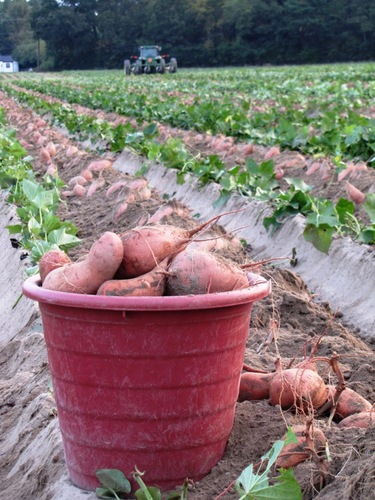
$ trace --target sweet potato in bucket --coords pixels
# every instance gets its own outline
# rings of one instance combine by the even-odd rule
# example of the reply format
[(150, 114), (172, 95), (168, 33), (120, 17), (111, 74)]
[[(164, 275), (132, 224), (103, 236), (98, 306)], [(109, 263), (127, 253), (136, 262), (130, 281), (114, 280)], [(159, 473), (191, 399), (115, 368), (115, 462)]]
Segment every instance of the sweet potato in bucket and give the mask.
[(122, 260), (123, 254), (122, 242), (118, 235), (112, 232), (105, 232), (92, 246), (88, 254), (84, 260), (63, 266), (53, 270), (46, 277), (42, 286), (47, 289), (66, 292), (85, 294), (95, 294), (103, 282), (112, 279)]
[(39, 272), (42, 283), (43, 283), (47, 275), (52, 271), (57, 268), (62, 267), (66, 265), (71, 263), (71, 259), (69, 257), (64, 251), (55, 249), (57, 250), (51, 250), (47, 252), (40, 258), (39, 263)]
[(150, 271), (159, 263), (167, 257), (176, 254), (184, 248), (188, 243), (192, 241), (193, 236), (199, 233), (210, 224), (217, 220), (225, 214), (221, 214), (189, 230), (177, 226), (157, 224), (148, 226), (140, 226), (120, 234), (123, 245), (124, 256), (118, 274), (118, 278), (130, 278), (142, 275)]
[(220, 255), (203, 250), (192, 250), (185, 250), (177, 254), (172, 260), (168, 270), (169, 272), (167, 280), (167, 295), (184, 295), (223, 292), (242, 289), (249, 287), (249, 283), (246, 272), (230, 260), (225, 258)]
[(106, 281), (102, 284), (97, 292), (97, 295), (116, 296), (163, 296), (165, 291), (167, 275), (165, 271), (168, 263), (168, 259), (165, 260), (148, 273), (145, 274), (138, 277), (127, 279), (115, 279)]

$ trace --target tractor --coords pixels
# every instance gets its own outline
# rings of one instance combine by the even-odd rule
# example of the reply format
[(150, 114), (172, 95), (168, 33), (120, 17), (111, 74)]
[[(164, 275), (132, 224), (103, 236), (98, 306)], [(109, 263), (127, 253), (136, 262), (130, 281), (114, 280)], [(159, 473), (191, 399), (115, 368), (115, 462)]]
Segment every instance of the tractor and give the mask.
[(143, 46), (139, 47), (139, 56), (131, 56), (131, 58), (124, 61), (124, 70), (126, 75), (134, 74), (136, 75), (146, 73), (159, 73), (163, 74), (167, 71), (171, 73), (176, 73), (177, 69), (177, 60), (174, 58), (170, 58), (169, 62), (165, 62), (170, 57), (167, 55), (162, 55), (160, 46), (152, 45), (154, 46)]

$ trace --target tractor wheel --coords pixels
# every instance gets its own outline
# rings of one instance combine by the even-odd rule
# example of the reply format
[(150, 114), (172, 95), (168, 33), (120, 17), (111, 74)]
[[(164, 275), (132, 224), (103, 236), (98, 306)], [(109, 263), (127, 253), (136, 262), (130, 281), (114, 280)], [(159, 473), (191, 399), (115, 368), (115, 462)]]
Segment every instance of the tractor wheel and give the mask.
[(142, 65), (137, 63), (136, 63), (134, 67), (134, 74), (136, 74), (137, 75), (142, 73)]
[(165, 73), (166, 67), (165, 59), (161, 59), (160, 71), (163, 75)]
[(131, 69), (131, 65), (129, 60), (125, 60), (124, 65), (125, 74), (128, 75), (130, 75)]
[(177, 71), (177, 60), (175, 58), (171, 58), (169, 69), (169, 72), (172, 73), (176, 73)]

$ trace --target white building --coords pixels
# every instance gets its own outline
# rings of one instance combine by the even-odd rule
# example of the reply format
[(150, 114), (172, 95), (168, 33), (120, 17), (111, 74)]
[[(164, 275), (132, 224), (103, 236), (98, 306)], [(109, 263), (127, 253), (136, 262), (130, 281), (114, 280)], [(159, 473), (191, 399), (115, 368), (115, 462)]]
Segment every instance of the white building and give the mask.
[(0, 73), (5, 72), (17, 72), (19, 71), (19, 67), (18, 62), (14, 61), (12, 57), (7, 55), (0, 55)]

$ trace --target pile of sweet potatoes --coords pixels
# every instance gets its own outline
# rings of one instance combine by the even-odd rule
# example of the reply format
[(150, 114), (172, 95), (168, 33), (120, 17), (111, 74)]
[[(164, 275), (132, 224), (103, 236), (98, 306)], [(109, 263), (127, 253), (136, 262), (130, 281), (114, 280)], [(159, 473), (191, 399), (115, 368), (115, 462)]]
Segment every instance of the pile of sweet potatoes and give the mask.
[(238, 239), (213, 234), (209, 230), (221, 215), (190, 230), (167, 224), (150, 224), (134, 228), (119, 234), (105, 232), (93, 245), (85, 258), (73, 263), (64, 252), (56, 251), (47, 252), (38, 263), (43, 288), (59, 291), (86, 294), (97, 294), (111, 296), (150, 296), (203, 294), (244, 289), (250, 286), (246, 265), (241, 266), (217, 250), (232, 245), (235, 251), (242, 247)]
[[(276, 467), (285, 469), (292, 468), (308, 460), (313, 461), (319, 474), (319, 489), (324, 484), (327, 474), (328, 442), (319, 422), (319, 418), (323, 417), (329, 421), (334, 420), (340, 430), (354, 427), (365, 429), (375, 426), (375, 409), (371, 403), (355, 391), (347, 387), (338, 362), (338, 355), (334, 354), (331, 358), (318, 357), (314, 354), (293, 367), (283, 367), (279, 357), (275, 362), (275, 370), (271, 372), (255, 369), (245, 364), (240, 379), (238, 402), (264, 400), (268, 400), (271, 405), (280, 407), (281, 411), (291, 411), (298, 415), (296, 422), (292, 427), (296, 437), (295, 441), (284, 446), (276, 462)], [(328, 362), (337, 378), (337, 385), (327, 384), (318, 372), (317, 366), (319, 361)], [(305, 425), (300, 425), (297, 420), (305, 420)], [(323, 370), (326, 375), (328, 370)]]
[[(295, 367), (283, 368), (280, 359), (276, 359), (276, 369), (272, 372), (258, 370), (252, 371), (251, 367), (244, 365), (245, 371), (241, 375), (238, 402), (249, 400), (261, 400), (268, 399), (271, 405), (278, 405), (284, 410), (292, 410), (300, 413), (318, 416), (330, 415), (338, 424), (339, 428), (357, 427), (362, 428), (367, 428), (375, 425), (375, 411), (371, 403), (355, 391), (346, 386), (338, 362), (337, 355), (330, 358), (314, 358), (306, 360)], [(337, 386), (327, 384), (318, 372), (315, 359), (330, 363), (338, 380)]]

